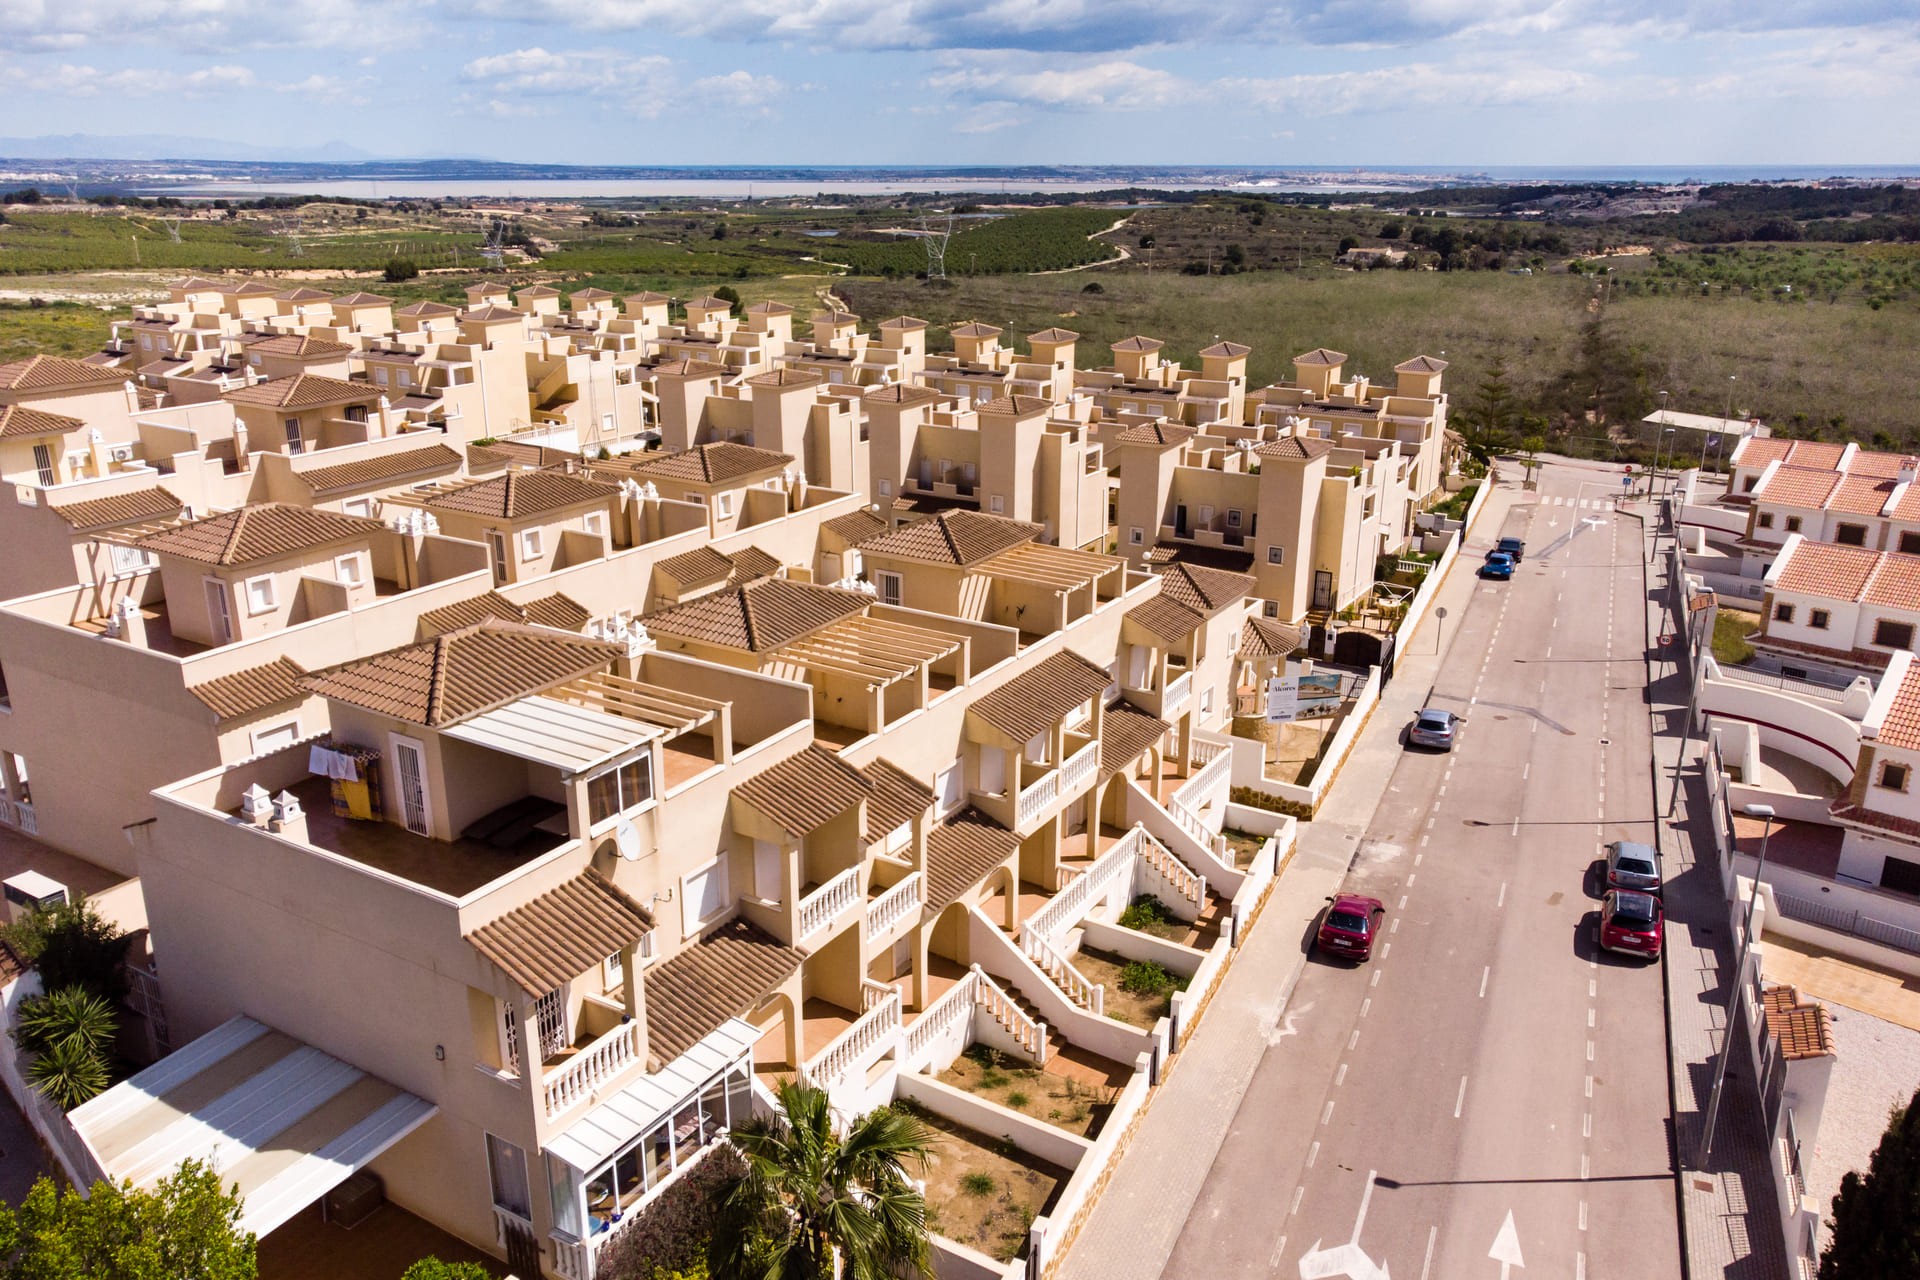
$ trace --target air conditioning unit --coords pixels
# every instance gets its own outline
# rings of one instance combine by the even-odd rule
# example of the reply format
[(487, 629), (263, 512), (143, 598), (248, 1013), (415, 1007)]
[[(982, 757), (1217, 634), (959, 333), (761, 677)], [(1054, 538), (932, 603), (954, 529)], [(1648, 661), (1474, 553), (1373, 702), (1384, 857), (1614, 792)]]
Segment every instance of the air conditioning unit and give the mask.
[(130, 462), (133, 458), (134, 448), (131, 443), (111, 446), (109, 453), (110, 459), (115, 462)]
[(4, 891), (8, 923), (18, 923), (40, 908), (64, 905), (69, 902), (69, 893), (66, 886), (39, 872), (26, 871), (4, 881), (0, 886)]

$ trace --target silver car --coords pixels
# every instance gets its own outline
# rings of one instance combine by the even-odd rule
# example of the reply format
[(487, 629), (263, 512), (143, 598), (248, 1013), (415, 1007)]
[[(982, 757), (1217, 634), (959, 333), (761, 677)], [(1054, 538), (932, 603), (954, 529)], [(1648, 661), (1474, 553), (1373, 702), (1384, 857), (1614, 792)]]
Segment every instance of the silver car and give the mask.
[(1433, 708), (1423, 708), (1416, 715), (1408, 731), (1408, 745), (1424, 747), (1450, 752), (1453, 748), (1461, 720), (1451, 711)]
[(1608, 888), (1657, 895), (1661, 892), (1663, 883), (1658, 850), (1651, 845), (1629, 841), (1615, 841), (1608, 846), (1606, 856), (1606, 884)]

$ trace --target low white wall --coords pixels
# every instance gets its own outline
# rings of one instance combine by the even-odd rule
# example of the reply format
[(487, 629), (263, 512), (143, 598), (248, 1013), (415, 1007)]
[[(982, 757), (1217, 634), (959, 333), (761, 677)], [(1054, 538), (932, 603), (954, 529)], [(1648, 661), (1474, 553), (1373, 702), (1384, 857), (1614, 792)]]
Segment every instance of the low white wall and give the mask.
[(1768, 911), (1761, 941), (1773, 936), (1816, 947), (1820, 950), (1899, 973), (1910, 979), (1920, 979), (1920, 955), (1876, 943), (1864, 938), (1791, 918), (1771, 909), (1772, 897), (1770, 888), (1762, 886), (1763, 910)]
[[(1009, 1264), (1003, 1264), (958, 1242), (952, 1241), (935, 1233), (931, 1236), (932, 1272), (940, 1280), (1002, 1280), (1009, 1275)], [(1024, 1264), (1017, 1262), (1011, 1265), (1021, 1266), (1024, 1273)]]
[(1719, 678), (1719, 667), (1710, 656), (1702, 659), (1702, 678), (1698, 686), (1697, 707), (1701, 715), (1754, 724), (1760, 732), (1762, 744), (1819, 768), (1844, 786), (1850, 783), (1859, 751), (1860, 725), (1844, 716), (1775, 689)]
[(967, 1127), (989, 1137), (1006, 1139), (1028, 1154), (1068, 1170), (1074, 1170), (1094, 1147), (1092, 1141), (924, 1075), (902, 1074), (897, 1077), (895, 1097), (909, 1100), (944, 1118)]
[(1232, 948), (1231, 940), (1219, 938), (1190, 981), (1186, 990), (1174, 994), (1171, 1001), (1170, 1017), (1172, 1046), (1176, 1050), (1183, 1045), (1197, 1024), (1199, 1014), (1224, 974)]
[[(1771, 893), (1783, 893), (1835, 912), (1851, 914), (1914, 933), (1920, 933), (1920, 904), (1906, 897), (1811, 875), (1770, 861), (1764, 870), (1764, 883)], [(1757, 859), (1738, 853), (1734, 859), (1739, 877), (1749, 878), (1754, 874)], [(1798, 921), (1831, 934), (1852, 933), (1846, 929), (1816, 921)], [(1920, 954), (1889, 947), (1894, 953), (1907, 955), (1910, 963), (1920, 959)], [(1874, 944), (1874, 939), (1862, 938), (1865, 943)]]
[(1269, 837), (1250, 867), (1246, 878), (1231, 902), (1232, 939), (1236, 947), (1245, 940), (1252, 915), (1278, 873), (1279, 868), (1294, 848), (1297, 840), (1298, 824), (1296, 818), (1284, 817), (1277, 832)]
[(1691, 527), (1734, 536), (1745, 536), (1748, 519), (1748, 509), (1705, 504), (1690, 504), (1681, 507), (1679, 521), (1682, 527)]
[[(1235, 803), (1229, 803), (1226, 810), (1226, 826), (1254, 835), (1272, 835), (1281, 830), (1282, 826), (1295, 820), (1282, 814)], [(1236, 755), (1236, 768), (1239, 763)]]
[(42, 1137), (68, 1181), (85, 1191), (104, 1176), (63, 1112), (47, 1100), (25, 1079), (25, 1054), (16, 1045), (11, 1034), (20, 1003), (42, 992), (38, 975), (30, 971), (0, 990), (0, 1002), (4, 1003), (6, 1027), (0, 1034), (0, 1080), (34, 1130)]
[(1749, 803), (1767, 804), (1774, 808), (1777, 819), (1802, 821), (1824, 826), (1832, 825), (1828, 798), (1787, 791), (1777, 791), (1749, 784), (1729, 782), (1728, 790), (1733, 807), (1740, 811)]
[(1157, 962), (1177, 977), (1191, 978), (1208, 956), (1207, 952), (1110, 923), (1089, 919), (1082, 922), (1079, 929), (1081, 945), (1121, 955), (1131, 960)]
[(1137, 1116), (1147, 1099), (1150, 1085), (1145, 1054), (1136, 1061), (1136, 1070), (1116, 1100), (1115, 1105), (1088, 1155), (1080, 1162), (1049, 1214), (1034, 1221), (1030, 1230), (1028, 1258), (1030, 1276), (1042, 1276), (1057, 1262), (1063, 1246), (1071, 1242), (1081, 1219), (1091, 1208), (1093, 1201), (1130, 1135)]
[(1012, 985), (1033, 1004), (1053, 1034), (1064, 1037), (1068, 1042), (1123, 1063), (1153, 1049), (1153, 1034), (1078, 1008), (1012, 941), (975, 907), (969, 913), (970, 958), (984, 970)]

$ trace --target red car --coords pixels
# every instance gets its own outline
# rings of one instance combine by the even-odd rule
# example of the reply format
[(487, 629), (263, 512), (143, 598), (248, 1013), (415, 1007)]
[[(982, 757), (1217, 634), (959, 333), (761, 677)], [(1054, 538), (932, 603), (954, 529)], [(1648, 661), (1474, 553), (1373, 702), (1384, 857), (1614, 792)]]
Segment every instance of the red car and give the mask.
[(1325, 954), (1363, 961), (1370, 959), (1372, 942), (1378, 931), (1376, 922), (1385, 912), (1384, 904), (1379, 899), (1360, 895), (1342, 894), (1332, 899), (1316, 936), (1316, 947)]
[(1603, 899), (1599, 928), (1599, 944), (1605, 949), (1655, 960), (1659, 959), (1663, 938), (1663, 910), (1659, 899), (1647, 893), (1624, 890), (1610, 890)]

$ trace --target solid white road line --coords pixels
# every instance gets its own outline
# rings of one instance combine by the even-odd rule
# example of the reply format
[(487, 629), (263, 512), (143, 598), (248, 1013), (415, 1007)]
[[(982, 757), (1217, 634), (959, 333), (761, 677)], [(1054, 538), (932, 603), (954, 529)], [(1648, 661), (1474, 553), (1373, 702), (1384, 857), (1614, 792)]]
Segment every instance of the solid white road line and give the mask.
[(1461, 1115), (1464, 1101), (1464, 1095), (1468, 1077), (1463, 1074), (1458, 1091), (1454, 1113), (1454, 1118), (1459, 1119)]

